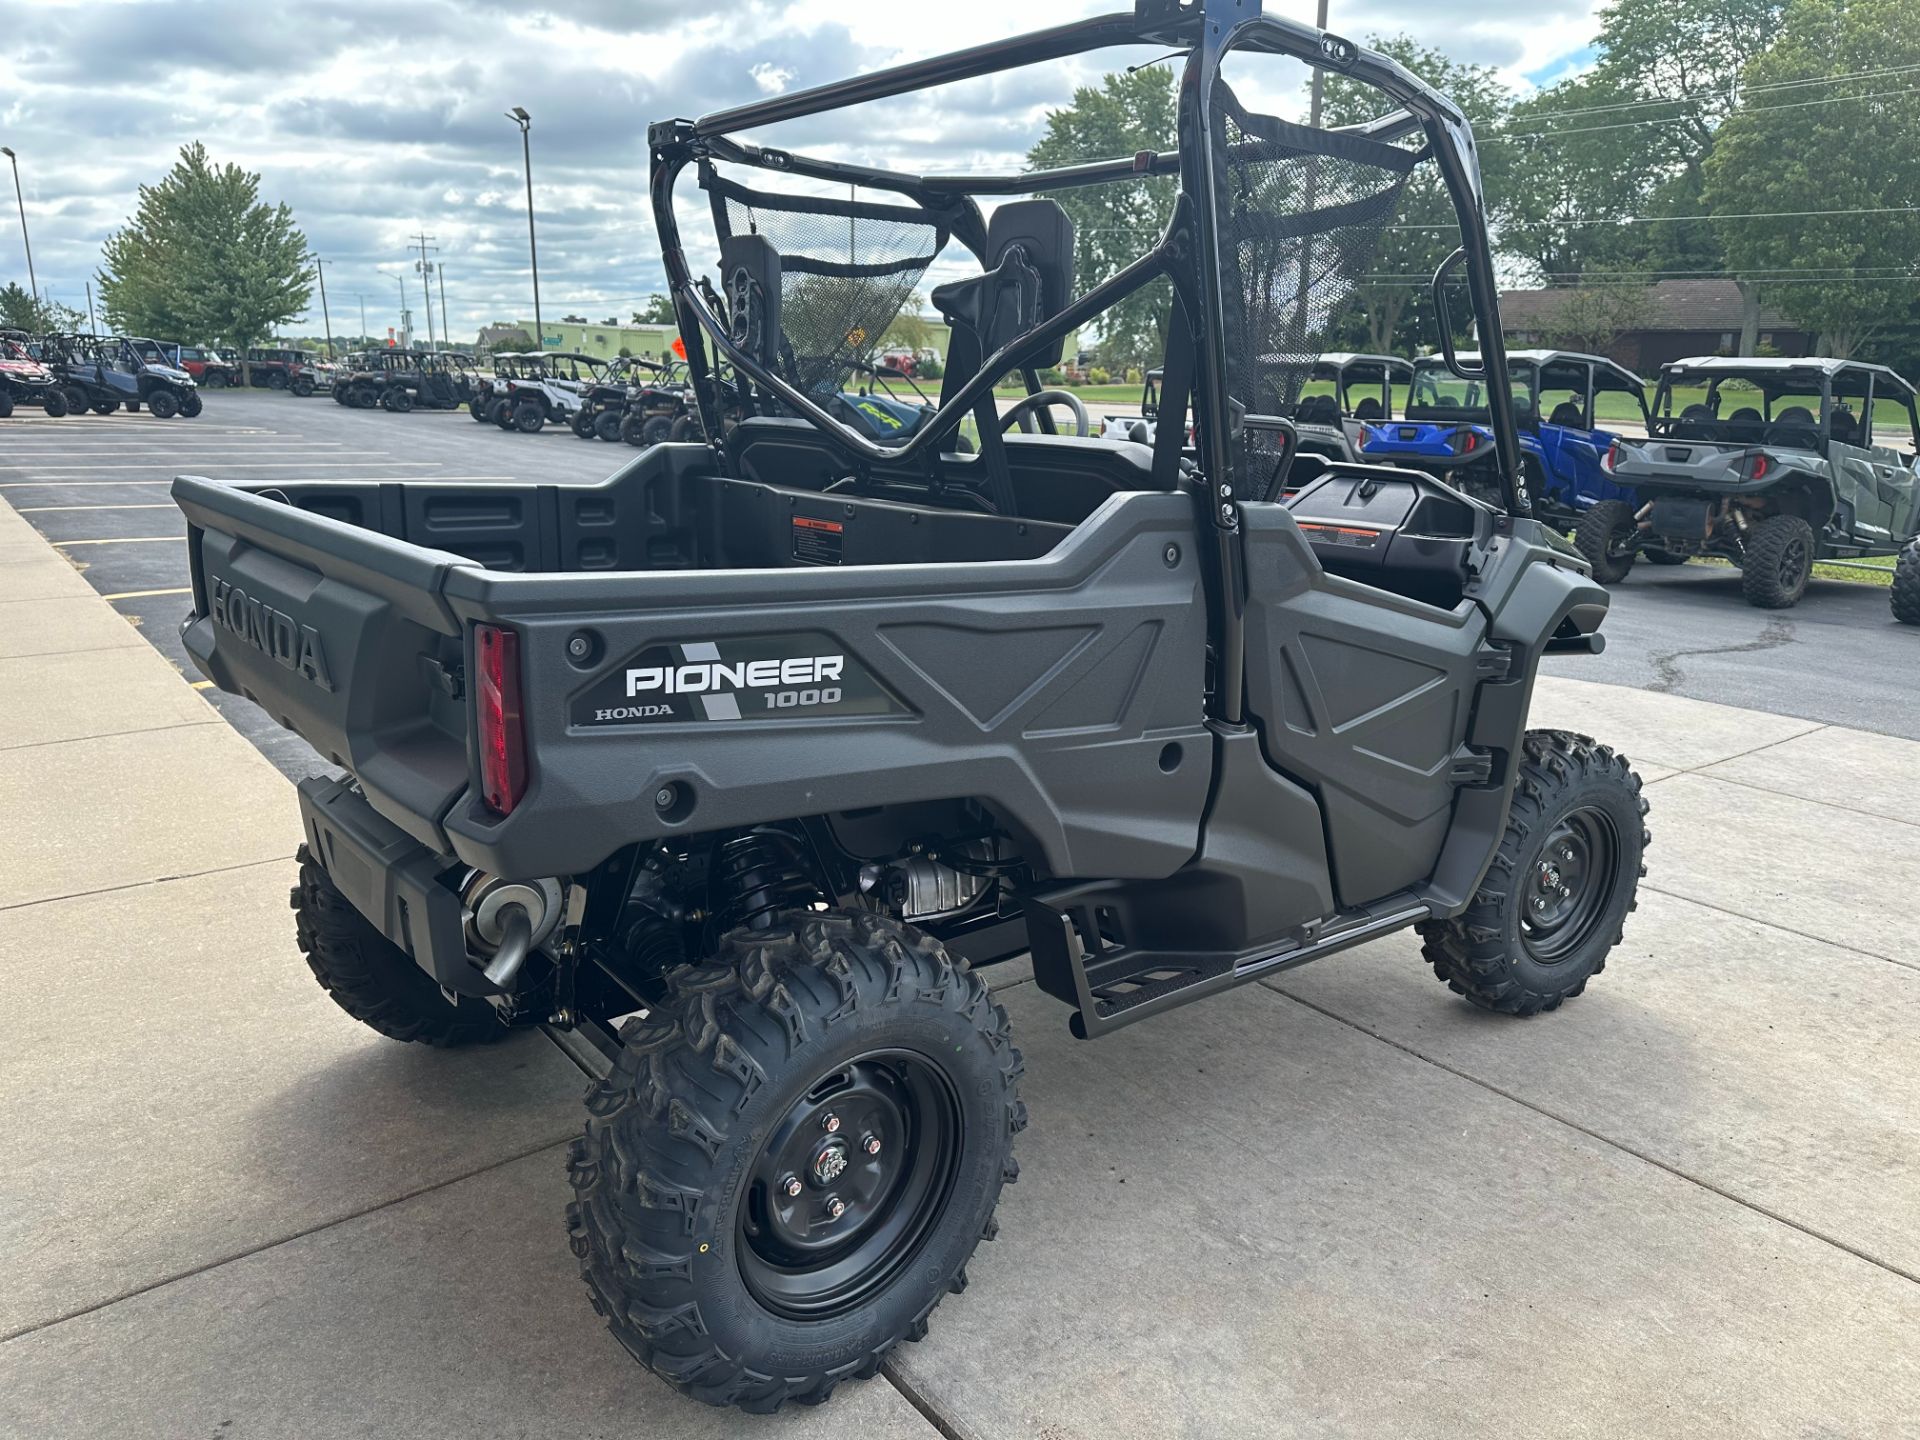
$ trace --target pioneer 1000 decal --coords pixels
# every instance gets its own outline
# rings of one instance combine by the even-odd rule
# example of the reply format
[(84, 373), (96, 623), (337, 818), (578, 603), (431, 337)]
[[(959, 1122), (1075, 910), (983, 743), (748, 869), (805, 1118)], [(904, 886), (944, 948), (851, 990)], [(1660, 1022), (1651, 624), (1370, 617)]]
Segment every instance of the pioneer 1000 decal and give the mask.
[(572, 724), (584, 726), (713, 721), (745, 721), (817, 716), (847, 717), (908, 715), (912, 711), (829, 635), (805, 632), (648, 647), (580, 694), (573, 702)]

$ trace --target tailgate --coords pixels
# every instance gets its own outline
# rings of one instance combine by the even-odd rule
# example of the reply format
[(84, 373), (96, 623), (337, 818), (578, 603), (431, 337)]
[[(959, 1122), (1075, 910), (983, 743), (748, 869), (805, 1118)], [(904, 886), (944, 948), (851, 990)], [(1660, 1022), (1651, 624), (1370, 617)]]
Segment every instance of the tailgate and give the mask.
[(223, 690), (251, 699), (279, 724), (301, 735), (327, 760), (354, 773), (378, 810), (427, 845), (445, 849), (438, 822), (468, 783), (466, 716), (457, 680), (464, 670), (462, 627), (442, 600), (442, 583), (450, 568), (472, 562), (309, 513), (217, 482), (187, 475), (175, 479), (171, 493), (187, 518), (194, 605), (181, 630), (185, 646), (202, 672)]

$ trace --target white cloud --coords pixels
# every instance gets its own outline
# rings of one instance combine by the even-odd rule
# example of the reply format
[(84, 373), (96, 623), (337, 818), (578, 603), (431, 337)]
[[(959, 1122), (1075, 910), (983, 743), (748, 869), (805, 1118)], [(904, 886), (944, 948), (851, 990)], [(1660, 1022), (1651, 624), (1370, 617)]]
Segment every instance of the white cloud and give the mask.
[[(544, 309), (610, 312), (663, 286), (647, 193), (646, 124), (667, 116), (696, 114), (1126, 6), (1127, 0), (999, 0), (895, 8), (878, 27), (837, 0), (741, 0), (693, 6), (674, 0), (343, 0), (295, 10), (230, 0), (0, 0), (0, 141), (18, 150), (39, 279), (60, 300), (80, 308), (103, 241), (135, 206), (137, 185), (161, 178), (181, 145), (199, 138), (217, 158), (261, 172), (265, 197), (292, 205), (315, 250), (325, 257), (336, 318), (365, 300), (370, 324), (391, 324), (409, 231), (439, 237), (456, 334), (530, 311), (520, 134), (502, 112), (517, 104), (530, 110)], [(769, 141), (860, 160), (932, 170), (1014, 167), (1039, 133), (1045, 110), (1117, 64), (1150, 57), (1132, 52), (1105, 60), (1083, 57), (777, 127)], [(1597, 0), (1335, 0), (1334, 28), (1354, 37), (1399, 32), (1516, 77), (1539, 73), (1588, 44)], [(26, 276), (12, 205), (0, 205), (0, 281)], [(1268, 1), (1268, 12), (1311, 20), (1312, 0)]]

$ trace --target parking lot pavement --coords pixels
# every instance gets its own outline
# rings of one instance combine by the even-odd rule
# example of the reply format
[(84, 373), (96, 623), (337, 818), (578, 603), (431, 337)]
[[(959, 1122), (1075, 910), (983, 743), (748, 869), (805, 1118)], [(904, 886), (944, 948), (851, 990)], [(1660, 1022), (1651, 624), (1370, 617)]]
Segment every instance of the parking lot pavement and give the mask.
[[(855, 1434), (1109, 1440), (1137, 1436), (1905, 1436), (1920, 1425), (1920, 947), (1895, 900), (1920, 888), (1920, 826), (1881, 801), (1920, 774), (1920, 743), (1661, 693), (1548, 677), (1532, 717), (1615, 742), (1649, 776), (1654, 842), (1642, 903), (1605, 973), (1559, 1012), (1521, 1021), (1481, 1014), (1445, 992), (1402, 935), (1088, 1043), (1068, 1039), (1063, 1011), (1012, 966), (998, 988), (1028, 1059), (1020, 1174), (970, 1280), (876, 1381), (768, 1423), (694, 1407), (636, 1369), (592, 1315), (563, 1241), (563, 1140), (579, 1124), (580, 1077), (532, 1036), (458, 1055), (391, 1045), (338, 1014), (303, 971), (283, 904), (298, 827), (290, 787), (143, 644), (41, 649), (24, 641), (0, 662), (7, 694), (48, 698), (1, 711), (0, 971), (0, 1090), (14, 1124), (0, 1207), (0, 1433), (36, 1435)], [(106, 636), (108, 603), (0, 504), (0, 607), (95, 642)], [(94, 701), (132, 695), (113, 733)]]
[[(158, 422), (145, 413), (53, 419), (24, 411), (0, 422), (0, 496), (84, 575), (90, 593), (100, 593), (191, 681), (198, 681), (176, 632), (190, 605), (184, 522), (167, 495), (172, 476), (185, 472), (236, 481), (451, 479), (474, 483), (520, 480), (576, 484), (606, 477), (637, 453), (629, 446), (580, 441), (562, 426), (531, 437), (476, 423), (464, 412), (417, 412), (402, 416), (347, 409), (322, 396), (303, 400), (272, 390), (210, 393), (202, 417)], [(209, 703), (287, 775), (298, 778), (326, 767), (305, 743), (278, 728), (247, 700), (208, 690)], [(9, 595), (0, 567), (0, 599)]]

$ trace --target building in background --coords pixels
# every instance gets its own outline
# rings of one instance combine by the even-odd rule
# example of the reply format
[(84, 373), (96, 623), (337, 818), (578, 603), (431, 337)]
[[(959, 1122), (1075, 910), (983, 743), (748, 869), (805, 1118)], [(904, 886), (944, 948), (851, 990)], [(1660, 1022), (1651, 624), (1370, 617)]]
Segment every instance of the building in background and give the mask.
[[(1743, 304), (1738, 287), (1732, 280), (1666, 280), (1616, 295), (1621, 323), (1610, 339), (1599, 339), (1608, 327), (1594, 313), (1596, 290), (1586, 292), (1576, 287), (1506, 291), (1500, 297), (1501, 324), (1510, 346), (1582, 349), (1581, 335), (1608, 357), (1643, 376), (1653, 376), (1668, 362), (1693, 356), (1738, 354), (1742, 332)], [(1758, 353), (1794, 357), (1812, 355), (1818, 338), (1763, 304), (1759, 310)]]

